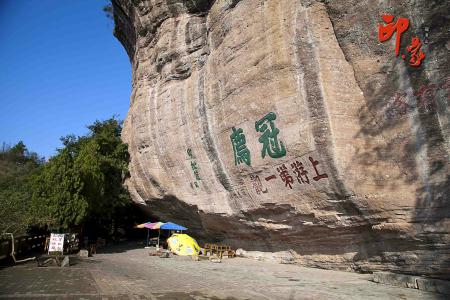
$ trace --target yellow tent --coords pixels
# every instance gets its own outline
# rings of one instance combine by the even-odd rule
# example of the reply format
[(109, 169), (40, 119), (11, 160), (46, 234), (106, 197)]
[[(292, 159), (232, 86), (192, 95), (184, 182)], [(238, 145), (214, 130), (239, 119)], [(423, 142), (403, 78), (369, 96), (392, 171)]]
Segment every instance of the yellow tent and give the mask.
[(178, 255), (185, 256), (194, 256), (199, 254), (200, 248), (196, 241), (193, 238), (186, 234), (179, 234), (175, 233), (167, 240), (169, 249), (170, 250), (174, 253)]

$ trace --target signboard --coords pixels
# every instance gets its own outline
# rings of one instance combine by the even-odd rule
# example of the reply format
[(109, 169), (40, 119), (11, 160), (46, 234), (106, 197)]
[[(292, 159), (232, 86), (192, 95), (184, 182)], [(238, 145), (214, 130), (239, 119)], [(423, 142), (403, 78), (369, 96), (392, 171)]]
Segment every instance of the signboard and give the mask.
[(52, 252), (63, 252), (64, 240), (64, 234), (59, 234), (51, 233), (49, 247), (49, 253)]

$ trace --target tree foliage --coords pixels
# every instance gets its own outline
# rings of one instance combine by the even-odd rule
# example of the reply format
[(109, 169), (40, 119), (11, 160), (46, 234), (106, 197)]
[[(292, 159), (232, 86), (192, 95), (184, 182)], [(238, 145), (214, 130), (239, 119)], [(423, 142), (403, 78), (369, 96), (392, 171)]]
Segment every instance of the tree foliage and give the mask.
[(102, 9), (108, 19), (113, 20), (114, 16), (112, 3), (109, 0), (108, 3), (105, 5), (104, 5)]
[(33, 209), (37, 217), (36, 221), (42, 221), (54, 228), (69, 228), (76, 225), (80, 225), (88, 219), (93, 219), (98, 221), (109, 220), (117, 207), (125, 205), (129, 200), (129, 196), (122, 184), (127, 168), (129, 157), (126, 144), (123, 144), (120, 138), (121, 124), (118, 120), (112, 118), (103, 122), (97, 121), (92, 125), (88, 126), (89, 134), (81, 137), (70, 135), (62, 138), (63, 148), (58, 150), (58, 154), (47, 162), (41, 173), (34, 179)]
[(32, 193), (30, 186), (31, 177), (39, 172), (45, 160), (38, 158), (36, 153), (28, 151), (24, 143), (21, 141), (11, 148), (3, 144), (0, 155), (0, 232), (10, 232), (16, 234), (24, 234), (30, 223), (30, 217), (28, 211)]
[(31, 213), (33, 217), (33, 223), (37, 224), (48, 225), (55, 228), (67, 228), (73, 225), (82, 223), (86, 215), (88, 205), (86, 199), (82, 193), (83, 185), (79, 171), (74, 167), (74, 160), (66, 149), (62, 149), (58, 155), (50, 159), (45, 165), (40, 173), (34, 177), (33, 184), (33, 193), (31, 205)]
[(88, 222), (92, 224), (101, 224), (105, 226), (110, 226), (115, 213), (130, 202), (129, 195), (123, 185), (123, 180), (128, 173), (127, 168), (129, 157), (126, 144), (121, 141), (120, 137), (122, 126), (121, 122), (113, 118), (103, 121), (97, 121), (88, 127), (89, 131), (87, 135), (78, 137), (71, 135), (61, 138), (63, 146), (48, 162), (38, 158), (37, 154), (29, 152), (22, 141), (10, 148), (4, 145), (0, 155), (0, 204), (2, 208), (0, 212), (0, 232), (24, 233), (32, 225), (45, 225), (54, 230), (65, 230)]

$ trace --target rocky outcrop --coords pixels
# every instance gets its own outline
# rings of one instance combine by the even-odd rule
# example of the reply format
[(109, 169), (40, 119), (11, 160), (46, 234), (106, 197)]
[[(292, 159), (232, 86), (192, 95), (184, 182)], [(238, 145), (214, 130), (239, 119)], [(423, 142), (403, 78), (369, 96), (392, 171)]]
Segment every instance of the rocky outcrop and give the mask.
[[(450, 88), (449, 56), (450, 42), (449, 4), (444, 1), (401, 1), (227, 0), (114, 0), (115, 34), (125, 47), (133, 68), (133, 86), (130, 109), (124, 125), (123, 138), (129, 145), (131, 157), (128, 186), (134, 200), (162, 220), (171, 220), (189, 227), (192, 234), (200, 239), (223, 242), (249, 250), (278, 251), (293, 249), (300, 255), (302, 263), (327, 268), (348, 268), (361, 271), (387, 270), (449, 278), (450, 258), (449, 108)], [(395, 35), (385, 43), (378, 42), (378, 24), (383, 24), (382, 13), (409, 19), (409, 29), (401, 34), (400, 55), (395, 55)], [(419, 36), (426, 57), (418, 68), (410, 66), (407, 48), (413, 36)]]

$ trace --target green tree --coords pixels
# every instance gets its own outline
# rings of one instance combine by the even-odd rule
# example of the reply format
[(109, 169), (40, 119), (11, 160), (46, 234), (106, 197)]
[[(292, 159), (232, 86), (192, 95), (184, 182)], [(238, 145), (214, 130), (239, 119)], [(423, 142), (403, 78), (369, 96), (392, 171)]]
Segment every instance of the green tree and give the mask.
[(30, 211), (33, 217), (33, 223), (37, 224), (48, 225), (52, 228), (68, 228), (71, 226), (80, 224), (87, 215), (88, 205), (87, 201), (82, 192), (83, 188), (83, 184), (79, 170), (77, 170), (74, 164), (74, 159), (66, 149), (62, 149), (59, 154), (49, 160), (45, 165), (42, 171), (34, 178), (32, 203)]
[(40, 172), (44, 159), (39, 159), (36, 153), (28, 151), (24, 143), (21, 141), (12, 147), (8, 147), (4, 144), (1, 151), (0, 160), (0, 233), (5, 232), (11, 232), (15, 234), (24, 234), (32, 222), (29, 214), (29, 210), (32, 193), (30, 186), (32, 176)]
[(110, 2), (105, 5), (104, 5), (102, 9), (108, 19), (113, 20), (114, 18), (113, 6), (112, 6), (111, 2)]
[(111, 218), (117, 208), (125, 206), (130, 200), (128, 192), (123, 186), (124, 177), (128, 172), (127, 168), (129, 157), (126, 144), (121, 141), (120, 136), (122, 128), (121, 122), (112, 118), (102, 122), (98, 121), (88, 127), (90, 134), (80, 137), (70, 135), (61, 139), (64, 147), (58, 150), (58, 154), (47, 163), (40, 174), (34, 179), (33, 208), (33, 213), (36, 217), (36, 221), (44, 222), (54, 228), (66, 229), (76, 225), (80, 225), (87, 221), (110, 225), (112, 224)]
[(129, 157), (126, 144), (121, 141), (120, 136), (122, 128), (122, 123), (113, 117), (105, 121), (97, 121), (88, 127), (89, 131), (87, 135), (79, 137), (69, 135), (61, 139), (63, 146), (54, 157), (45, 163), (36, 153), (30, 152), (22, 141), (11, 147), (3, 146), (0, 154), (0, 232), (12, 232), (16, 234), (24, 234), (31, 225), (48, 225), (51, 229), (66, 230), (74, 226), (81, 225), (86, 223), (105, 226), (107, 230), (111, 231), (116, 217), (121, 210), (130, 203), (130, 197), (123, 185), (123, 181), (128, 172), (127, 168)]

